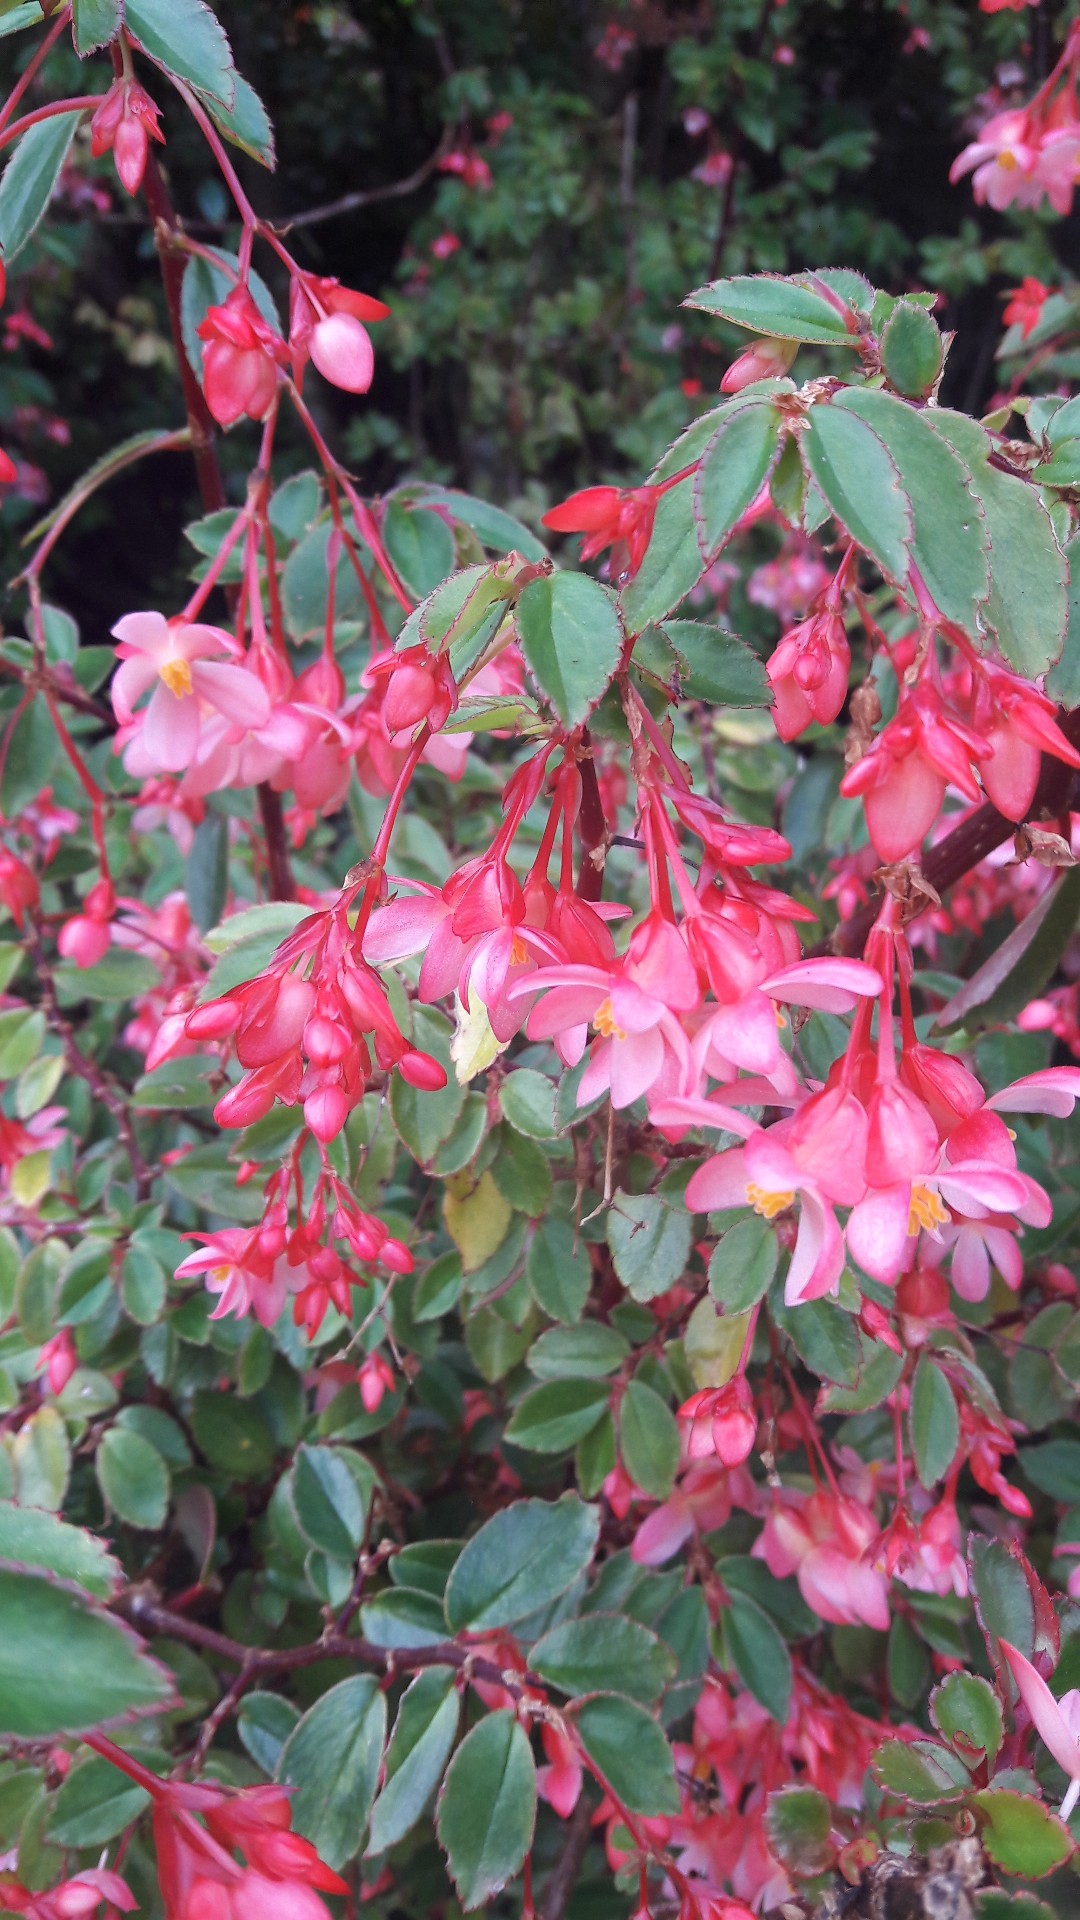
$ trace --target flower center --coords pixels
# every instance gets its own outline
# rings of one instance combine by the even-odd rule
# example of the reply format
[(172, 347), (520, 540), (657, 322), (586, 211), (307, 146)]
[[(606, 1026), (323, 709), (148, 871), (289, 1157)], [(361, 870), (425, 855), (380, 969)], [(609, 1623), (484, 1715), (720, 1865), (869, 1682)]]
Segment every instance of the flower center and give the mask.
[(1011, 150), (1005, 149), (997, 156), (997, 164), (1001, 170), (1008, 172), (1016, 170), (1019, 164), (1015, 155)]
[(746, 1197), (756, 1212), (771, 1220), (794, 1204), (795, 1191), (769, 1192), (752, 1182), (746, 1186)]
[(174, 695), (180, 698), (193, 694), (193, 682), (191, 668), (187, 660), (179, 657), (173, 657), (162, 662), (158, 670), (160, 678)]
[(597, 1009), (593, 1017), (593, 1024), (597, 1032), (606, 1037), (614, 1037), (621, 1040), (626, 1038), (625, 1032), (617, 1026), (610, 997), (607, 997)]
[(937, 1194), (925, 1186), (917, 1185), (912, 1188), (907, 1235), (914, 1236), (923, 1228), (929, 1230), (936, 1226), (947, 1224), (950, 1216)]
[(512, 943), (510, 951), (510, 965), (516, 967), (525, 965), (528, 959), (528, 951), (519, 934), (515, 932), (512, 938)]
[(210, 1278), (214, 1284), (220, 1287), (224, 1287), (230, 1278), (231, 1268), (227, 1265), (220, 1265), (210, 1270)]

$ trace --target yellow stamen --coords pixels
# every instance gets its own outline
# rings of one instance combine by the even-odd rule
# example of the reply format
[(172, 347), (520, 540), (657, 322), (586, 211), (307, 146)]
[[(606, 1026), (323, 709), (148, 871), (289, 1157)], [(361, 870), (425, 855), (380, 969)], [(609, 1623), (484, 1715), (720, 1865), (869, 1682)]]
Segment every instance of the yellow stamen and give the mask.
[(190, 664), (184, 658), (174, 657), (162, 662), (158, 670), (160, 678), (176, 697), (190, 696), (193, 692), (193, 682)]
[(782, 1031), (786, 1031), (788, 1026), (788, 1020), (782, 1009), (778, 1006), (774, 1004), (774, 1015), (777, 1028)]
[(625, 1040), (626, 1034), (616, 1023), (610, 996), (597, 1008), (593, 1018), (593, 1024), (597, 1032), (604, 1037), (614, 1037), (620, 1040)]
[(512, 939), (510, 954), (510, 966), (522, 966), (527, 962), (528, 956), (527, 948), (519, 935), (515, 932)]
[(1016, 170), (1019, 164), (1015, 155), (1009, 150), (1005, 148), (997, 157), (997, 164), (1002, 170), (1009, 172)]
[(210, 1278), (216, 1285), (223, 1287), (228, 1282), (232, 1268), (226, 1265), (221, 1265), (211, 1269)]
[(771, 1220), (793, 1205), (795, 1197), (795, 1191), (770, 1192), (763, 1189), (755, 1183), (749, 1183), (746, 1188), (747, 1199), (757, 1213)]
[(918, 1185), (912, 1188), (907, 1235), (913, 1237), (923, 1228), (928, 1229), (948, 1223), (950, 1215), (937, 1194), (924, 1186)]

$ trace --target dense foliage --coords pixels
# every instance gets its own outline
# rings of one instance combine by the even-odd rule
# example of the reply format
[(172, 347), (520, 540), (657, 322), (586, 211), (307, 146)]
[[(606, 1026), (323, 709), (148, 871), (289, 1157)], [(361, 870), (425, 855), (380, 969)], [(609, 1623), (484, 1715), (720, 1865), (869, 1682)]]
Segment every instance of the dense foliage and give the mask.
[[(235, 23), (256, 72), (279, 31), (295, 64), (285, 128), (332, 155), (353, 98), (360, 153), (415, 92), (429, 148), (406, 157), (430, 201), (359, 291), (276, 201), (270, 116), (203, 0), (0, 0), (0, 41), (18, 52), (0, 123), (0, 237), (12, 371), (0, 477), (18, 572), (0, 655), (0, 1738), (0, 1908), (47, 1920), (143, 1908), (174, 1920), (327, 1920), (328, 1909), (726, 1919), (821, 1900), (1022, 1920), (1068, 1911), (1080, 1849), (1080, 1306), (1073, 1266), (1080, 1205), (1068, 1121), (1080, 1090), (1074, 794), (1080, 759), (1080, 399), (1069, 398), (1078, 323), (1058, 234), (1080, 171), (1080, 26), (997, 0), (883, 12), (901, 62), (936, 59), (956, 120), (935, 191), (981, 210), (950, 244), (884, 211), (870, 163), (880, 143), (844, 37), (855, 9), (734, 4), (684, 20), (648, 4), (551, 23), (551, 9), (377, 9), (361, 24), (335, 5)], [(97, 459), (48, 499), (27, 447), (67, 433), (48, 324), (101, 380), (124, 359), (131, 381), (71, 437)], [(988, 354), (947, 323), (981, 277), (1016, 274)], [(84, 290), (105, 247), (140, 287), (111, 311)]]

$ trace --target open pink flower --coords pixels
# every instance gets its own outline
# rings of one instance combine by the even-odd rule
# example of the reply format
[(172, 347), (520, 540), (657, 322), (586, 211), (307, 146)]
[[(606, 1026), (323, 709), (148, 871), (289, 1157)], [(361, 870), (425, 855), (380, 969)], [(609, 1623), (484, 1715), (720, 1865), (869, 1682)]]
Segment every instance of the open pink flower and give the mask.
[(714, 1458), (693, 1461), (683, 1473), (668, 1499), (650, 1513), (638, 1528), (631, 1549), (631, 1557), (639, 1564), (650, 1566), (661, 1564), (670, 1558), (697, 1532), (706, 1533), (723, 1527), (731, 1516), (733, 1489), (736, 1477)]
[(187, 1235), (205, 1242), (201, 1249), (186, 1256), (175, 1270), (178, 1280), (201, 1274), (209, 1291), (219, 1296), (210, 1318), (218, 1319), (230, 1313), (240, 1318), (252, 1311), (263, 1326), (271, 1327), (280, 1315), (289, 1288), (285, 1267), (264, 1251), (260, 1244), (260, 1229), (222, 1228), (215, 1233)]
[(862, 1624), (887, 1632), (890, 1623), (886, 1577), (873, 1563), (873, 1551), (880, 1533), (872, 1512), (851, 1497), (819, 1490), (808, 1498), (788, 1491), (771, 1508), (761, 1535), (752, 1548), (753, 1557), (762, 1558), (777, 1579), (795, 1573), (804, 1601), (822, 1618), (835, 1624)]
[(137, 722), (141, 757), (149, 763), (147, 770), (177, 773), (193, 762), (199, 745), (201, 705), (222, 716), (241, 730), (265, 725), (270, 713), (269, 697), (257, 676), (233, 661), (209, 657), (236, 652), (232, 637), (216, 627), (177, 620), (170, 621), (154, 610), (124, 615), (112, 629), (122, 663), (114, 676), (111, 692), (114, 710), (122, 728), (136, 725), (135, 704), (152, 688), (150, 702)]
[(999, 1643), (1028, 1714), (1047, 1748), (1069, 1777), (1070, 1785), (1060, 1808), (1061, 1817), (1066, 1820), (1080, 1799), (1080, 1689), (1070, 1689), (1057, 1700), (1030, 1660), (1003, 1638)]

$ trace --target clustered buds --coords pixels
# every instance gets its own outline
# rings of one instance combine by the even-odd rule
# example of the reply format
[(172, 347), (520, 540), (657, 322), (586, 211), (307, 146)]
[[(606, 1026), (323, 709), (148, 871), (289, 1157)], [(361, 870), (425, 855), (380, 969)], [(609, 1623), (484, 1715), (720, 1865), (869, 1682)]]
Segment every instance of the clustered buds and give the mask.
[(114, 82), (91, 119), (91, 152), (96, 159), (112, 150), (118, 179), (128, 194), (134, 196), (142, 184), (151, 139), (163, 144), (164, 137), (159, 124), (159, 109), (144, 88), (130, 77), (119, 77)]

